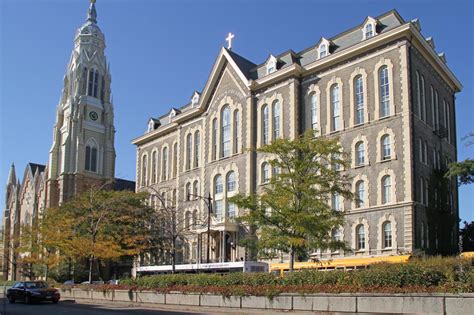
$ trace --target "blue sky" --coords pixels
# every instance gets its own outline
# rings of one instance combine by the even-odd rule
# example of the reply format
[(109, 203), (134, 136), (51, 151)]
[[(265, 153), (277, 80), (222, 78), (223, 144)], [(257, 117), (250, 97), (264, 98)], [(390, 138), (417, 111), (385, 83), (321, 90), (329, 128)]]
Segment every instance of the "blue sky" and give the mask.
[[(234, 32), (234, 51), (257, 63), (264, 62), (270, 53), (278, 54), (289, 49), (299, 51), (316, 43), (321, 36), (330, 37), (361, 23), (368, 15), (375, 16), (396, 8), (405, 20), (420, 19), (424, 36), (434, 36), (437, 50), (446, 53), (449, 66), (464, 85), (464, 90), (457, 95), (456, 113), (458, 139), (474, 129), (472, 122), (474, 117), (474, 46), (474, 5), (472, 0), (460, 1), (388, 1), (341, 1), (203, 1), (97, 0), (98, 22), (106, 37), (107, 46), (106, 53), (111, 66), (115, 113), (117, 159), (116, 164), (116, 177), (135, 179), (135, 148), (129, 141), (145, 132), (147, 118), (167, 112), (171, 106), (178, 107), (188, 102), (193, 91), (202, 89), (228, 32)], [(52, 140), (52, 131), (64, 73), (71, 53), (75, 31), (85, 20), (88, 0), (0, 0), (0, 185), (6, 181), (11, 163), (15, 162), (18, 176), (22, 177), (27, 161), (46, 164)], [(474, 220), (474, 185), (460, 188), (460, 212), (462, 220)], [(459, 159), (474, 157), (474, 146), (465, 147), (459, 140)], [(0, 204), (3, 209), (4, 193), (1, 187)]]

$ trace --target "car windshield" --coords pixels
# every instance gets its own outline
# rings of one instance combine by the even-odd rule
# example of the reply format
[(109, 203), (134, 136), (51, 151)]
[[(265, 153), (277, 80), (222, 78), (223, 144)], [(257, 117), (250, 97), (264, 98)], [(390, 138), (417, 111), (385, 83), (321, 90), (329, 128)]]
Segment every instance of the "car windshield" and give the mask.
[(38, 289), (47, 288), (49, 287), (47, 283), (43, 282), (25, 282), (25, 287), (28, 289)]

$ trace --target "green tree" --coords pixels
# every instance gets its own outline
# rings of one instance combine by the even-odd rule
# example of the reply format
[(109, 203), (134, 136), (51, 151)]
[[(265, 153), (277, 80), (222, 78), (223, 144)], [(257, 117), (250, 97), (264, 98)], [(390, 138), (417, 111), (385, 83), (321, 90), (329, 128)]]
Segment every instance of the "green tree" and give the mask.
[[(462, 185), (470, 184), (474, 183), (474, 159), (468, 158), (463, 161), (451, 163), (449, 166), (449, 170), (446, 174), (447, 177), (455, 177), (457, 176), (459, 180), (459, 184)], [(474, 145), (474, 132), (471, 132), (461, 140), (466, 141), (466, 146)]]
[(255, 242), (260, 255), (279, 251), (290, 254), (290, 271), (293, 271), (295, 255), (306, 252), (312, 249), (330, 249), (346, 248), (344, 242), (332, 239), (331, 234), (333, 230), (343, 225), (344, 220), (341, 212), (331, 208), (330, 201), (334, 196), (338, 196), (351, 199), (352, 195), (349, 189), (349, 178), (342, 170), (348, 166), (347, 156), (342, 151), (337, 138), (317, 137), (311, 130), (293, 140), (285, 139), (278, 139), (269, 145), (257, 149), (258, 154), (266, 154), (271, 158), (270, 163), (273, 173), (269, 183), (263, 187), (260, 193), (249, 195), (238, 195), (229, 200), (240, 207), (249, 210), (238, 220), (250, 224), (250, 230), (256, 229), (258, 238), (252, 235), (243, 242), (248, 246)]

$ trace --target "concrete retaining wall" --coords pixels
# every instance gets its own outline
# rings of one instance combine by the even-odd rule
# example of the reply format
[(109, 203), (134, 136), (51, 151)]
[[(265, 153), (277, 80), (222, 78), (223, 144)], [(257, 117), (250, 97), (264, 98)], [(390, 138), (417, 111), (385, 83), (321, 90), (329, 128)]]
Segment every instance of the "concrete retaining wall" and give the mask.
[(252, 309), (299, 310), (305, 311), (332, 312), (374, 313), (423, 314), (470, 314), (474, 308), (474, 293), (456, 295), (452, 294), (311, 294), (307, 295), (295, 294), (284, 294), (277, 296), (272, 299), (260, 296), (240, 297), (236, 296), (228, 297), (210, 294), (183, 294), (178, 292), (166, 293), (159, 293), (151, 291), (136, 291), (118, 290), (106, 292), (100, 291), (77, 289), (61, 290), (61, 299), (68, 299), (102, 301), (130, 302), (134, 303), (179, 305)]

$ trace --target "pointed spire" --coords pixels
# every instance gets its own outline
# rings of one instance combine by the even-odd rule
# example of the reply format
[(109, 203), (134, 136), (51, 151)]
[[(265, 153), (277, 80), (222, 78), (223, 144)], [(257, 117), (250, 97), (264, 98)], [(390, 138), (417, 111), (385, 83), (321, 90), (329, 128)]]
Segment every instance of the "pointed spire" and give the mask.
[(12, 163), (9, 173), (7, 185), (10, 184), (15, 185), (17, 180), (16, 175), (14, 163)]
[(96, 10), (95, 5), (96, 0), (90, 0), (90, 6), (88, 10), (88, 16), (87, 21), (89, 21), (95, 24), (96, 22), (97, 24), (97, 14)]

